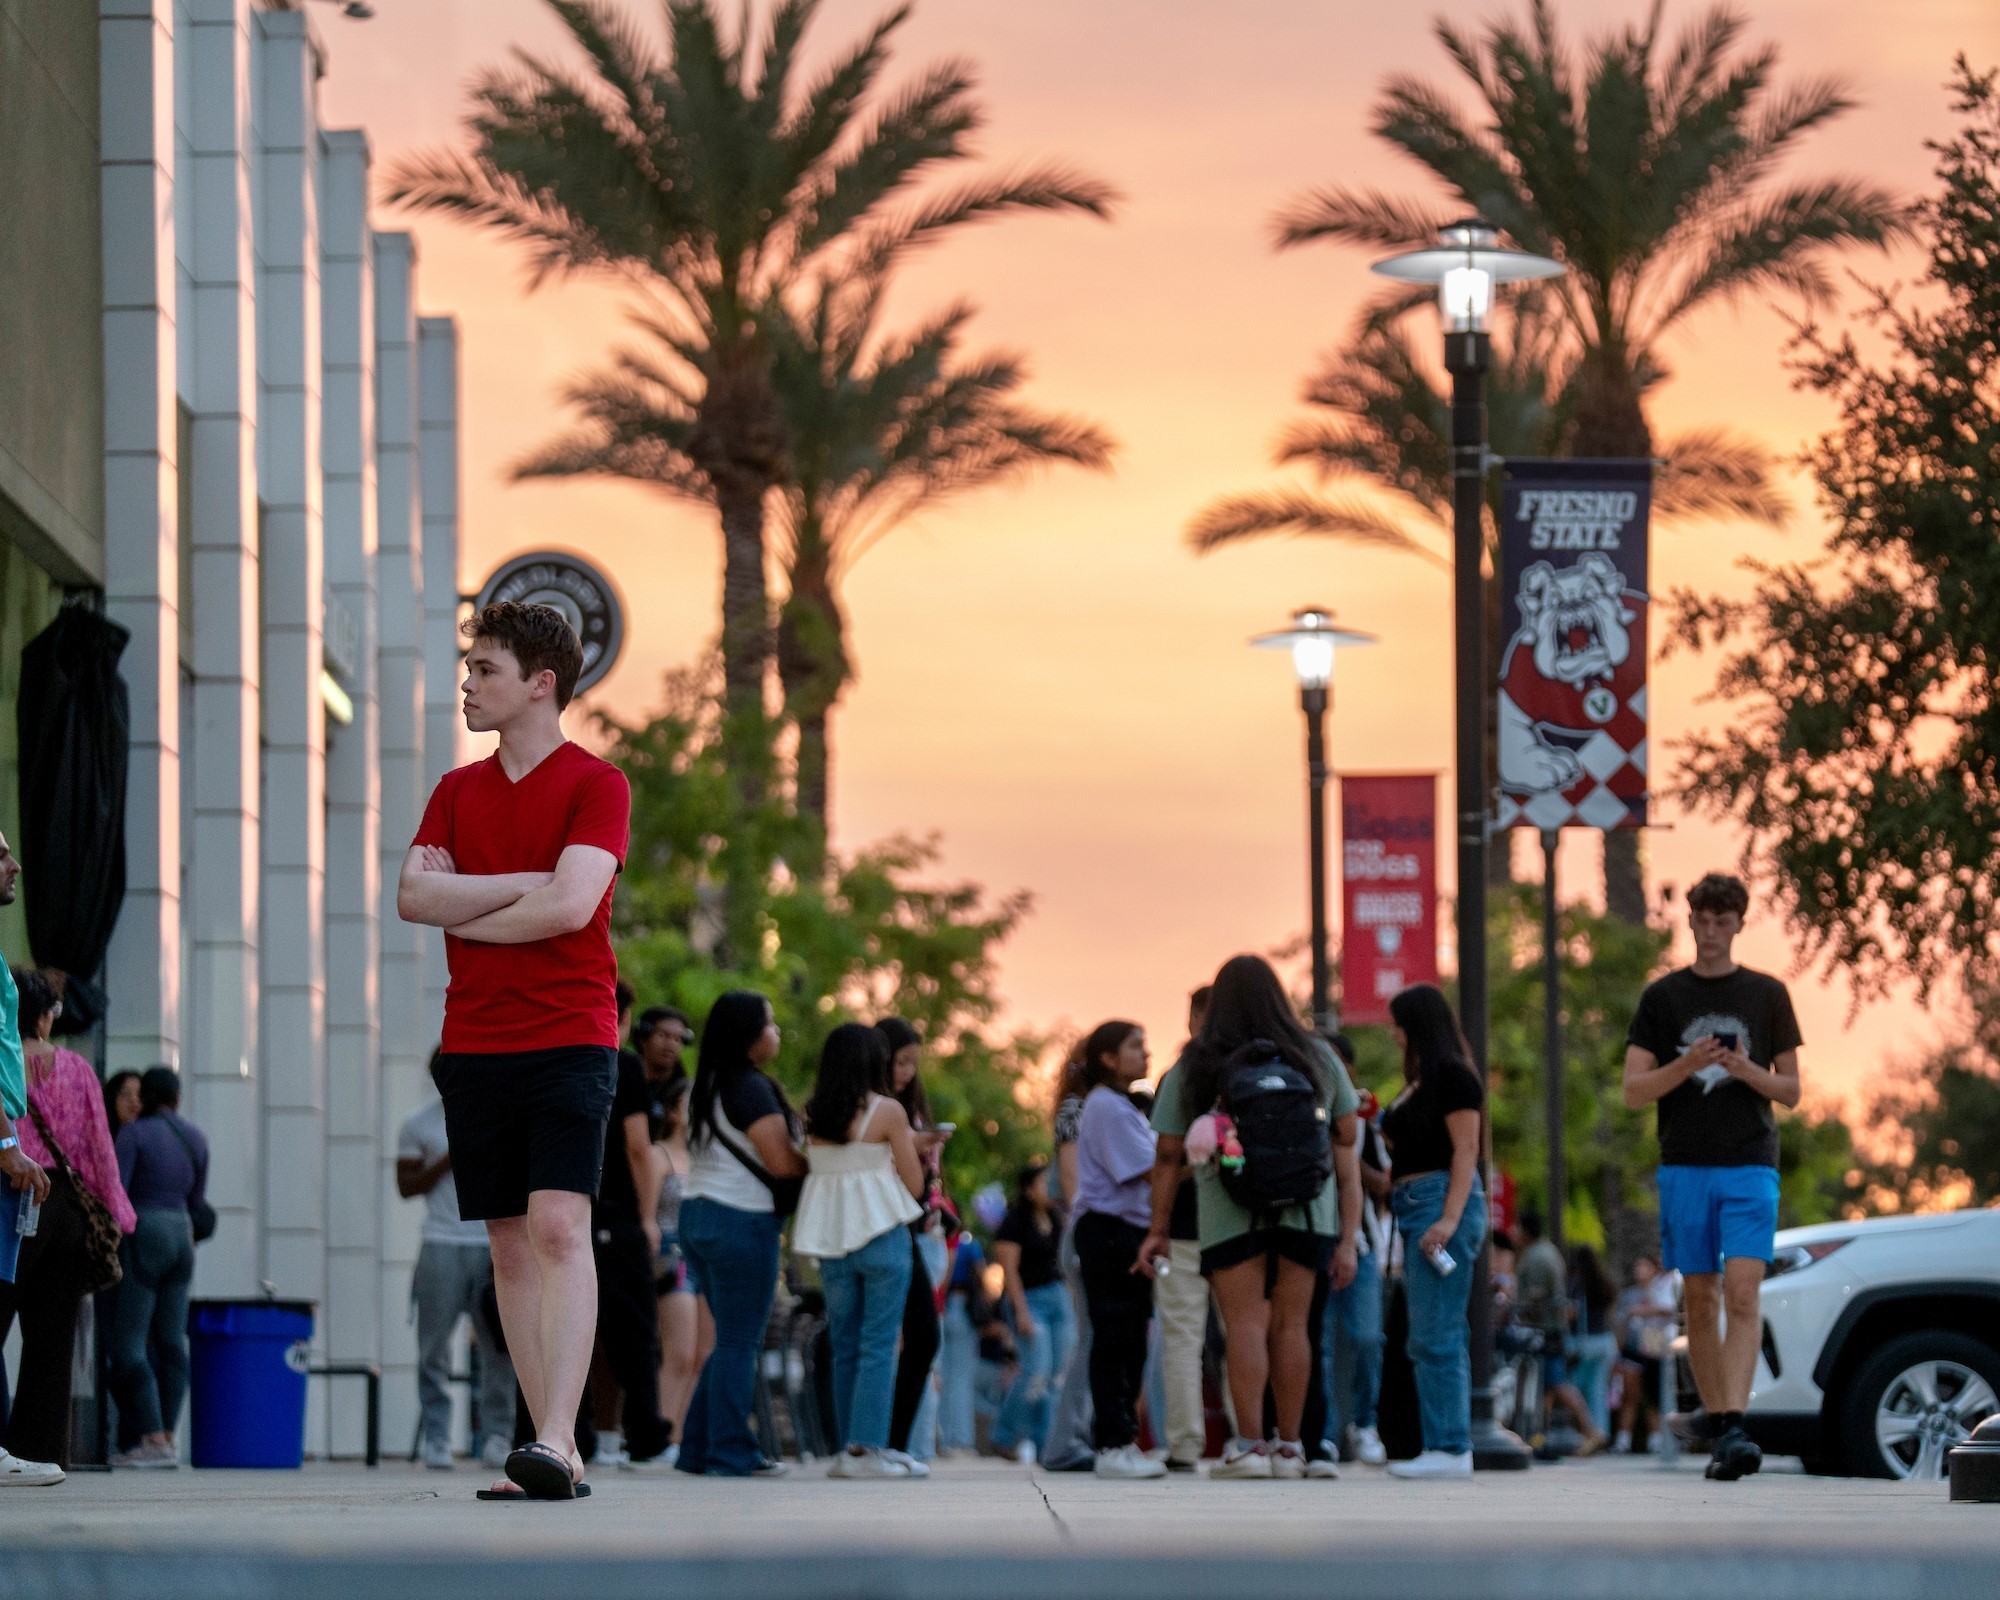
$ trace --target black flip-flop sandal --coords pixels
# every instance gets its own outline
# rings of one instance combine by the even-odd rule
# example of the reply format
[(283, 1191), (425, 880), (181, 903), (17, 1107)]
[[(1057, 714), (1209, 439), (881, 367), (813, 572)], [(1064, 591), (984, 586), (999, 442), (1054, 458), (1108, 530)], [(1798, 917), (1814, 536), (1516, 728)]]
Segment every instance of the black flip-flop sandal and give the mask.
[(528, 1498), (540, 1500), (560, 1500), (587, 1497), (586, 1486), (575, 1481), (569, 1462), (548, 1446), (537, 1442), (511, 1452), (503, 1468), (508, 1478), (522, 1489)]
[[(534, 1498), (517, 1487), (509, 1490), (482, 1489), (476, 1492), (475, 1498), (480, 1501), (526, 1503)], [(575, 1484), (572, 1499), (589, 1498), (592, 1492), (589, 1483)]]

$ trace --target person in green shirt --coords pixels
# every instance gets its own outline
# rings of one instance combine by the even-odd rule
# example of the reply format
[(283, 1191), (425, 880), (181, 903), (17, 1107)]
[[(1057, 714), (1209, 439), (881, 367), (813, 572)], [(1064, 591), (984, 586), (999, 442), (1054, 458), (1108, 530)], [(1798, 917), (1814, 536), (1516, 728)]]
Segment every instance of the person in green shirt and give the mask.
[(1143, 1266), (1169, 1255), (1169, 1218), (1191, 1126), (1216, 1106), (1225, 1065), (1236, 1049), (1261, 1040), (1318, 1087), (1331, 1131), (1337, 1176), (1310, 1202), (1267, 1219), (1255, 1216), (1228, 1193), (1214, 1159), (1195, 1165), (1198, 1237), (1203, 1273), (1210, 1281), (1225, 1325), (1229, 1384), (1240, 1428), (1261, 1419), (1267, 1382), (1277, 1414), (1278, 1441), (1234, 1438), (1210, 1476), (1304, 1478), (1307, 1458), (1299, 1437), (1311, 1366), (1308, 1320), (1317, 1276), (1330, 1272), (1336, 1288), (1351, 1282), (1357, 1266), (1361, 1197), (1355, 1152), (1357, 1093), (1334, 1052), (1301, 1024), (1269, 963), (1248, 955), (1233, 958), (1217, 972), (1206, 1022), (1158, 1087), (1152, 1123), (1159, 1136), (1151, 1228), (1139, 1254)]

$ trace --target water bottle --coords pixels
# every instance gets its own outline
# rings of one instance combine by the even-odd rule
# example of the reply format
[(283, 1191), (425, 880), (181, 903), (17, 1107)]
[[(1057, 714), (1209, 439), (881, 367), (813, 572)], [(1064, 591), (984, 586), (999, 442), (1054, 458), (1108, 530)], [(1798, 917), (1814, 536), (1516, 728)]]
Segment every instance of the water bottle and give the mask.
[(31, 1190), (19, 1191), (17, 1206), (17, 1235), (24, 1238), (34, 1236), (38, 1231), (41, 1203), (34, 1196)]

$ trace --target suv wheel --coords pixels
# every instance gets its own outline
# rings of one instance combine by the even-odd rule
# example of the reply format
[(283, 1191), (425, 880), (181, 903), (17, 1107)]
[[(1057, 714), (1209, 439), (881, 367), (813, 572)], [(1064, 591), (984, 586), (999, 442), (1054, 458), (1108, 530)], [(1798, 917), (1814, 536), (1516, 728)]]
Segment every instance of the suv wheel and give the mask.
[(1932, 1330), (1902, 1335), (1886, 1343), (1863, 1362), (1847, 1385), (1841, 1409), (1842, 1439), (1850, 1469), (1860, 1476), (1938, 1480), (1946, 1476), (1946, 1452), (1967, 1438), (1978, 1423), (2000, 1409), (2000, 1352), (1979, 1340), (1948, 1330)]

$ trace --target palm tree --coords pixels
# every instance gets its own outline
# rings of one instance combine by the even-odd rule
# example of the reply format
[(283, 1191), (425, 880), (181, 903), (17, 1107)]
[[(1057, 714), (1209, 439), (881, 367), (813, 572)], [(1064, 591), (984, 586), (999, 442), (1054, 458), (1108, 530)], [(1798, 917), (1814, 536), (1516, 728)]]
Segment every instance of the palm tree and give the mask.
[(1108, 435), (1088, 421), (1028, 409), (1013, 397), (1027, 377), (1021, 358), (1003, 353), (961, 359), (957, 348), (972, 309), (955, 305), (900, 338), (876, 335), (885, 281), (828, 284), (777, 364), (778, 386), (793, 444), (793, 477), (779, 500), (788, 595), (780, 611), (777, 656), (786, 714), (797, 730), (796, 783), (799, 810), (827, 828), (831, 777), (828, 719), (853, 675), (838, 587), (855, 562), (887, 532), (930, 505), (1058, 463), (1105, 469), (1114, 447)]
[[(838, 586), (855, 561), (886, 532), (930, 504), (1058, 462), (1102, 469), (1112, 450), (1109, 438), (1090, 423), (1031, 410), (1012, 397), (1026, 378), (1021, 359), (1004, 354), (962, 358), (958, 346), (972, 310), (956, 305), (903, 336), (883, 337), (878, 324), (890, 277), (886, 269), (820, 280), (798, 314), (769, 322), (773, 395), (788, 439), (788, 475), (777, 501), (776, 550), (788, 585), (777, 628), (777, 662), (786, 718), (796, 729), (795, 779), (797, 808), (825, 833), (830, 805), (830, 715), (853, 676)], [(683, 496), (701, 496), (700, 473), (685, 444), (686, 399), (674, 377), (681, 361), (670, 330), (649, 322), (656, 350), (623, 350), (611, 370), (574, 381), (566, 393), (584, 426), (515, 467), (517, 476), (604, 474), (631, 478)]]
[[(1393, 249), (1428, 243), (1451, 216), (1475, 210), (1530, 250), (1562, 258), (1570, 271), (1552, 287), (1575, 351), (1561, 444), (1566, 455), (1641, 458), (1657, 453), (1643, 403), (1647, 390), (1666, 375), (1664, 338), (1699, 309), (1751, 296), (1785, 293), (1823, 304), (1833, 293), (1824, 260), (1830, 249), (1854, 243), (1884, 246), (1905, 233), (1904, 211), (1885, 189), (1847, 177), (1781, 184), (1775, 171), (1803, 137), (1852, 108), (1844, 87), (1828, 80), (1778, 87), (1774, 48), (1738, 52), (1747, 20), (1727, 4), (1709, 9), (1670, 44), (1662, 39), (1659, 0), (1641, 26), (1601, 34), (1577, 54), (1562, 39), (1549, 0), (1530, 0), (1529, 27), (1495, 22), (1477, 40), (1443, 19), (1433, 31), (1476, 95), (1476, 123), (1440, 90), (1408, 74), (1391, 77), (1375, 113), (1374, 133), (1430, 169), (1450, 197), (1448, 207), (1411, 203), (1339, 185), (1312, 192), (1277, 218), (1280, 247), (1325, 241)], [(1645, 915), (1636, 836), (1607, 835), (1607, 895), (1614, 913), (1634, 922)]]
[[(909, 5), (893, 7), (850, 49), (808, 76), (802, 46), (820, 0), (777, 0), (755, 38), (748, 11), (732, 36), (712, 0), (663, 0), (667, 54), (610, 0), (547, 0), (580, 53), (580, 70), (528, 54), (476, 81), (466, 125), (471, 149), (423, 154), (399, 164), (388, 183), (391, 200), (464, 218), (527, 247), (533, 287), (570, 274), (603, 274), (630, 287), (659, 346), (642, 377), (672, 397), (646, 418), (655, 438), (631, 444), (648, 463), (570, 467), (633, 476), (717, 509), (724, 546), (722, 649), (731, 764), (747, 809), (763, 802), (770, 774), (764, 698), (773, 638), (766, 582), (765, 512), (770, 495), (791, 475), (785, 411), (773, 383), (773, 330), (813, 273), (874, 273), (953, 228), (1016, 210), (1074, 210), (1105, 217), (1113, 197), (1107, 185), (1055, 165), (975, 178), (939, 192), (926, 186), (934, 170), (967, 160), (983, 117), (968, 64), (936, 62), (894, 95), (876, 92)], [(561, 445), (539, 459), (539, 471), (563, 471)]]

